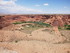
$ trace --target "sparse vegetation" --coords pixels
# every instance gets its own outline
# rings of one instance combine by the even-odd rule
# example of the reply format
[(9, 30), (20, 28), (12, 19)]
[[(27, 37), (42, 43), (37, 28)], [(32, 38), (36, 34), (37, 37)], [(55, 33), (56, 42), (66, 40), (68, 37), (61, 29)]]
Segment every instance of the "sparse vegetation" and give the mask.
[(19, 42), (17, 41), (16, 39), (15, 43)]
[[(41, 28), (44, 28), (44, 27), (50, 27), (50, 24), (44, 23), (43, 22), (32, 22), (32, 21), (28, 21), (28, 22), (16, 22), (12, 24), (23, 24), (22, 29), (19, 30), (29, 34), (33, 31)], [(25, 23), (32, 23), (32, 24), (25, 24)], [(25, 24), (25, 25), (24, 24)]]
[(22, 22), (14, 22), (16, 23), (12, 23), (15, 24), (22, 24)]
[(58, 29), (62, 29), (59, 25)]
[(64, 26), (66, 30), (70, 30), (70, 25), (64, 25)]
[(64, 25), (64, 27), (58, 27), (59, 30), (63, 29), (68, 30), (70, 30), (70, 25)]
[(40, 22), (36, 22), (29, 21), (25, 22), (16, 22), (12, 24), (17, 24), (28, 23), (32, 23), (37, 24), (41, 26), (43, 26), (50, 27), (51, 25), (46, 23)]

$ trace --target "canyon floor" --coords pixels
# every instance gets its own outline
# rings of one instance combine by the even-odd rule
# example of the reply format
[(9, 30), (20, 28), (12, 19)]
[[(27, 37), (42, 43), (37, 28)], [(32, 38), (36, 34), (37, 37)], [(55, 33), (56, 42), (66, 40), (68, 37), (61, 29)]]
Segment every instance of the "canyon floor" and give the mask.
[(53, 27), (47, 27), (33, 26), (35, 24), (26, 23), (22, 23), (24, 24), (14, 24), (16, 25), (13, 24), (9, 26), (5, 27), (4, 28), (0, 30), (0, 53), (70, 53), (70, 30), (59, 30), (61, 35), (57, 34), (55, 34), (55, 33), (52, 28)]

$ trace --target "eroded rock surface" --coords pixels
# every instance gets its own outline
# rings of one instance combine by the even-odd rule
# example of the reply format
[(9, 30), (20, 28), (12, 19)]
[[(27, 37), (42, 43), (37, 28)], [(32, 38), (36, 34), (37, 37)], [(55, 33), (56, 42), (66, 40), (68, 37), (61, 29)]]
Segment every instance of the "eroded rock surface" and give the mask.
[[(48, 23), (52, 25), (63, 26), (65, 24), (70, 24), (70, 15), (6, 15), (4, 16), (0, 16), (0, 28), (6, 27), (7, 26), (11, 24), (12, 23), (16, 22), (29, 21), (42, 21), (46, 23)], [(58, 25), (55, 23), (56, 21), (56, 19), (59, 24)], [(54, 21), (55, 22), (53, 22), (53, 21)], [(56, 24), (53, 24), (54, 23)]]

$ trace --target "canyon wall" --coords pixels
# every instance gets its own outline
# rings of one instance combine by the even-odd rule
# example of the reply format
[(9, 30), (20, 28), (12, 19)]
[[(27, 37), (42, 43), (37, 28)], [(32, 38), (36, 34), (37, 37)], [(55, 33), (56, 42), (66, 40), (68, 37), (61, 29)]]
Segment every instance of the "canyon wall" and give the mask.
[(70, 15), (3, 15), (1, 16), (0, 17), (0, 29), (4, 28), (2, 27), (7, 27), (5, 26), (11, 25), (11, 23), (17, 22), (30, 21), (37, 21), (37, 22), (41, 21), (42, 22), (51, 24), (53, 26), (62, 26), (66, 24), (70, 25)]

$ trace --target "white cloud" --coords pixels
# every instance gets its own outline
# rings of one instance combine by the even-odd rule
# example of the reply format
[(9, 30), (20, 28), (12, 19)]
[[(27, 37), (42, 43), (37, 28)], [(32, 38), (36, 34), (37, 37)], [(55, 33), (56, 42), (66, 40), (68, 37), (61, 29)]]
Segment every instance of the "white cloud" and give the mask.
[(42, 5), (47, 6), (50, 4), (46, 3)]
[(41, 5), (34, 5), (38, 7)]
[(16, 0), (10, 0), (13, 1), (18, 1)]
[[(8, 1), (0, 0), (0, 10), (9, 11), (7, 12), (14, 13), (45, 13), (43, 11), (30, 8), (29, 8), (22, 6), (19, 5), (14, 2), (17, 0), (12, 0)], [(38, 4), (37, 6), (39, 6)]]
[(0, 6), (4, 7), (5, 6), (11, 6), (16, 5), (15, 1), (14, 0), (6, 1), (2, 1), (4, 0), (0, 1)]

